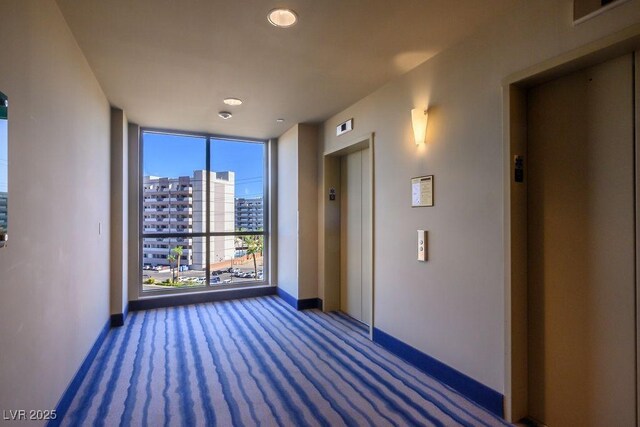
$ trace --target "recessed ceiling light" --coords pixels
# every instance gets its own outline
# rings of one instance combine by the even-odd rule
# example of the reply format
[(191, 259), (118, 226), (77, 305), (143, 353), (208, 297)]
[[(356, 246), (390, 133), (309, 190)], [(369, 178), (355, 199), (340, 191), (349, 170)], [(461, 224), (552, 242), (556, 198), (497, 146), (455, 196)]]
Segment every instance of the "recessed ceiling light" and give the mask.
[(292, 26), (296, 24), (297, 20), (297, 14), (293, 10), (289, 9), (278, 8), (270, 11), (268, 15), (268, 21), (273, 25), (277, 27), (283, 28), (287, 28)]
[(229, 112), (225, 111), (220, 111), (218, 114), (219, 117), (226, 120), (231, 118), (232, 116), (233, 115)]
[(275, 120), (277, 121), (275, 122), (282, 123), (285, 121), (283, 118), (279, 118)]
[(235, 98), (225, 98), (223, 102), (227, 105), (233, 106), (237, 106), (242, 105), (243, 101), (241, 99)]

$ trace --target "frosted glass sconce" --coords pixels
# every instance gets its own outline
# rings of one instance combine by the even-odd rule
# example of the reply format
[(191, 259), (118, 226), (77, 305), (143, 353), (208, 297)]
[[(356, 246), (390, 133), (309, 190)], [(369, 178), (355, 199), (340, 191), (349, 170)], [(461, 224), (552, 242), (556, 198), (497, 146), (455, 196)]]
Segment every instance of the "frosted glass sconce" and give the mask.
[(427, 110), (417, 109), (419, 108), (415, 108), (411, 110), (412, 120), (412, 124), (414, 135), (415, 144), (419, 145), (425, 142), (426, 138), (427, 125), (428, 119), (428, 114)]

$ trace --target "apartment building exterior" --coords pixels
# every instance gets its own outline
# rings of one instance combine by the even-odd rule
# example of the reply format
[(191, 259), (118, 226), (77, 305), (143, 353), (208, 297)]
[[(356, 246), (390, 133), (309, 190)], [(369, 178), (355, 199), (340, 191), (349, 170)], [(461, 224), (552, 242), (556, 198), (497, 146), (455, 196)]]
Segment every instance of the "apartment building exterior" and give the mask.
[[(206, 170), (195, 170), (191, 176), (170, 177), (144, 176), (143, 223), (143, 233), (148, 234), (158, 234), (158, 237), (144, 237), (143, 242), (143, 264), (153, 267), (170, 265), (168, 258), (173, 248), (179, 246), (183, 248), (180, 265), (186, 265), (190, 269), (203, 269), (207, 267), (206, 241), (205, 237), (194, 237), (189, 234), (206, 232), (207, 218), (206, 209), (207, 201)], [(234, 232), (235, 192), (235, 173), (231, 171), (210, 172), (209, 193), (210, 213), (209, 217), (210, 231), (219, 232)], [(234, 240), (233, 236), (217, 236), (211, 238), (209, 263), (213, 263), (232, 258), (235, 250)], [(184, 237), (162, 237), (166, 234), (184, 234)]]
[(8, 192), (0, 192), (0, 232), (6, 232), (8, 225)]
[(263, 200), (262, 196), (257, 198), (237, 198), (235, 202), (235, 224), (237, 231), (257, 231), (263, 229)]

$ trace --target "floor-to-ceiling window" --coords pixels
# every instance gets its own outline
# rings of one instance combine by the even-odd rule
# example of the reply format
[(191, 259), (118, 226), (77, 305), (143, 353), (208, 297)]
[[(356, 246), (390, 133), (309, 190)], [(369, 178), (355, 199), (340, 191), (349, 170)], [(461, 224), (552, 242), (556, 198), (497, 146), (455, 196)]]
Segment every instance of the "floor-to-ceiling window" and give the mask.
[(152, 292), (197, 290), (267, 283), (266, 260), (268, 196), (266, 189), (266, 144), (262, 141), (250, 141), (202, 135), (189, 135), (145, 130), (142, 134), (140, 224), (141, 236), (142, 288), (144, 292)]

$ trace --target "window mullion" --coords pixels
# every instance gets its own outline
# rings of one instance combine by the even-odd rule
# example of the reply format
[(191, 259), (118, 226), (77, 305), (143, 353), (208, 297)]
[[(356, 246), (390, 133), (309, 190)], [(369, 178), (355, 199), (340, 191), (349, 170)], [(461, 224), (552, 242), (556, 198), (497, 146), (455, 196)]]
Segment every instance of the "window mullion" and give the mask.
[(210, 198), (211, 194), (210, 184), (211, 180), (211, 161), (210, 157), (211, 149), (211, 138), (207, 135), (206, 142), (206, 186), (205, 184), (206, 192), (206, 204), (205, 208), (206, 224), (205, 228), (206, 234), (205, 240), (206, 256), (206, 286), (211, 286), (210, 280), (211, 280), (210, 246), (211, 242), (210, 236), (211, 230), (210, 231), (211, 202)]

